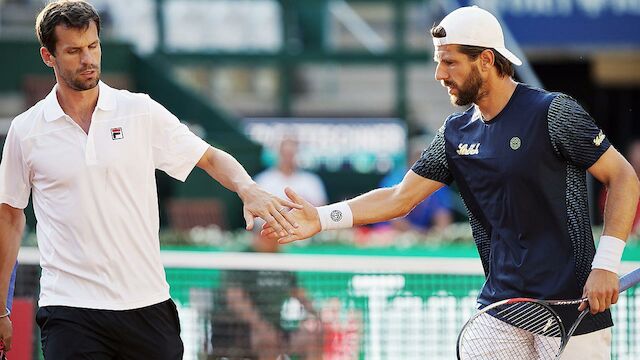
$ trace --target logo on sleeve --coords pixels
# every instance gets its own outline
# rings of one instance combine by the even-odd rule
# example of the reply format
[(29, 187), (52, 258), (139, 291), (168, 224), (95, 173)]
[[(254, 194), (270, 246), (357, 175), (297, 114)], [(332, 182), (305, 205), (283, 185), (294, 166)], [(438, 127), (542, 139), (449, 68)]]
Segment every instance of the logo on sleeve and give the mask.
[(594, 138), (593, 143), (597, 146), (599, 147), (601, 145), (605, 138), (605, 136), (602, 130), (600, 130), (599, 134)]
[(111, 134), (112, 140), (118, 140), (123, 139), (123, 132), (121, 127), (116, 127), (118, 128), (111, 128)]
[(457, 150), (457, 154), (460, 155), (466, 156), (471, 155), (476, 155), (479, 153), (479, 149), (480, 143), (468, 144), (464, 144), (460, 143), (458, 148)]

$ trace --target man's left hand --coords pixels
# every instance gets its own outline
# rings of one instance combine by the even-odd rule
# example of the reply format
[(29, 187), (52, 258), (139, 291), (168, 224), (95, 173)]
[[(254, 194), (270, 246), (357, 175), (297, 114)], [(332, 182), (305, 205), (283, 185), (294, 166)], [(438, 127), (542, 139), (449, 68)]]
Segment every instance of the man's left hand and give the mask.
[(578, 309), (580, 312), (588, 306), (592, 314), (594, 314), (605, 311), (607, 309), (613, 304), (617, 303), (619, 294), (619, 279), (616, 273), (602, 269), (593, 269), (590, 274), (584, 287), (582, 297), (588, 299), (588, 303), (586, 302), (581, 303)]

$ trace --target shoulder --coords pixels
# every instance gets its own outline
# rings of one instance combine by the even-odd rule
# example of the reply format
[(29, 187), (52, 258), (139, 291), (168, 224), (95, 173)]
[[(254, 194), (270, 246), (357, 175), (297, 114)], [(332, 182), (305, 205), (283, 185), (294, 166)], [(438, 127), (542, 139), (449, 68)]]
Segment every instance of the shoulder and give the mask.
[(11, 129), (19, 138), (23, 138), (27, 137), (37, 128), (39, 123), (44, 123), (44, 108), (45, 100), (43, 99), (24, 112), (15, 117), (11, 122)]
[(124, 89), (118, 89), (107, 87), (107, 91), (117, 104), (118, 108), (128, 112), (137, 112), (146, 113), (150, 112), (150, 108), (155, 104), (159, 106), (148, 94), (132, 92)]
[(518, 101), (530, 109), (535, 111), (536, 107), (540, 111), (546, 112), (552, 102), (560, 93), (552, 92), (525, 84), (519, 84), (517, 90)]
[(570, 111), (575, 110), (582, 109), (582, 106), (574, 98), (569, 95), (562, 93), (553, 93), (554, 95), (550, 105), (551, 108), (556, 111), (565, 111), (569, 110)]
[(474, 106), (472, 106), (463, 112), (456, 112), (452, 114), (447, 117), (444, 123), (444, 127), (451, 125), (468, 122), (472, 116), (474, 112)]
[(518, 85), (518, 91), (524, 96), (536, 99), (540, 99), (551, 98), (555, 97), (559, 93), (555, 92), (547, 91), (547, 90), (526, 84), (520, 83)]
[(567, 125), (578, 126), (580, 127), (587, 123), (593, 122), (593, 120), (587, 112), (575, 99), (568, 95), (561, 93), (555, 93), (555, 96), (551, 102), (549, 107), (547, 119), (551, 127), (556, 127), (560, 125), (566, 126)]
[(457, 112), (452, 114), (447, 117), (442, 127), (438, 131), (439, 133), (443, 133), (457, 130), (462, 128), (473, 122), (473, 115), (475, 111), (475, 106), (473, 105), (467, 109), (463, 112)]

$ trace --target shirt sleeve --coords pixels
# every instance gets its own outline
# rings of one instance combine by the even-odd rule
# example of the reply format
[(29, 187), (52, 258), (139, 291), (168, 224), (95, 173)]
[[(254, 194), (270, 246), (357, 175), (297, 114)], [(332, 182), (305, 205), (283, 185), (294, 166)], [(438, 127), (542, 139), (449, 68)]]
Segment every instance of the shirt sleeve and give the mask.
[(449, 185), (453, 181), (453, 177), (448, 167), (445, 150), (445, 135), (444, 135), (446, 123), (439, 129), (432, 142), (422, 153), (421, 157), (416, 161), (410, 170), (423, 177)]
[(193, 133), (172, 114), (165, 108), (154, 100), (150, 99), (150, 110), (154, 164), (156, 168), (165, 172), (172, 177), (181, 181), (185, 181), (187, 177), (197, 163), (208, 148), (208, 144)]
[(7, 135), (2, 154), (2, 159), (0, 165), (0, 203), (5, 203), (15, 208), (23, 209), (27, 206), (29, 197), (31, 190), (31, 181), (30, 170), (24, 159), (23, 153), (20, 140), (12, 124)]
[(568, 162), (581, 168), (586, 169), (592, 166), (610, 146), (610, 142), (599, 127), (595, 123), (594, 119), (572, 98), (568, 95), (560, 94), (551, 102), (548, 113), (548, 126), (550, 139), (556, 155)]

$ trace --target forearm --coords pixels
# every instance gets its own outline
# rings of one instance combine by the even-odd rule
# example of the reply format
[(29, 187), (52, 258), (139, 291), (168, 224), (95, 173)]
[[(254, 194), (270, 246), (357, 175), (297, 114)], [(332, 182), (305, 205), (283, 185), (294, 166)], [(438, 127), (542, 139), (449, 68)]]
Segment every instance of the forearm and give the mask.
[(640, 194), (640, 185), (635, 172), (627, 171), (623, 175), (612, 178), (607, 187), (607, 196), (604, 213), (604, 225), (603, 234), (615, 237), (619, 239), (626, 240), (630, 233), (637, 208), (638, 198)]
[(7, 204), (1, 204), (0, 211), (0, 313), (3, 314), (6, 307), (7, 295), (11, 276), (17, 257), (25, 225), (25, 219), (23, 211), (9, 210)]
[(375, 189), (352, 199), (347, 202), (350, 207), (353, 214), (353, 226), (362, 225), (380, 222), (389, 220), (404, 216), (415, 207), (414, 201), (403, 196), (398, 186), (394, 187)]
[(440, 188), (444, 186), (442, 183), (427, 179), (414, 173), (413, 171), (408, 171), (401, 183), (393, 187), (376, 189), (348, 201), (350, 207), (353, 214), (353, 225), (360, 225), (373, 223), (390, 220), (406, 215), (418, 204)]
[(256, 185), (244, 168), (233, 156), (221, 150), (210, 147), (205, 153), (197, 165), (204, 170), (214, 179), (226, 188), (237, 193), (242, 198), (245, 190)]

